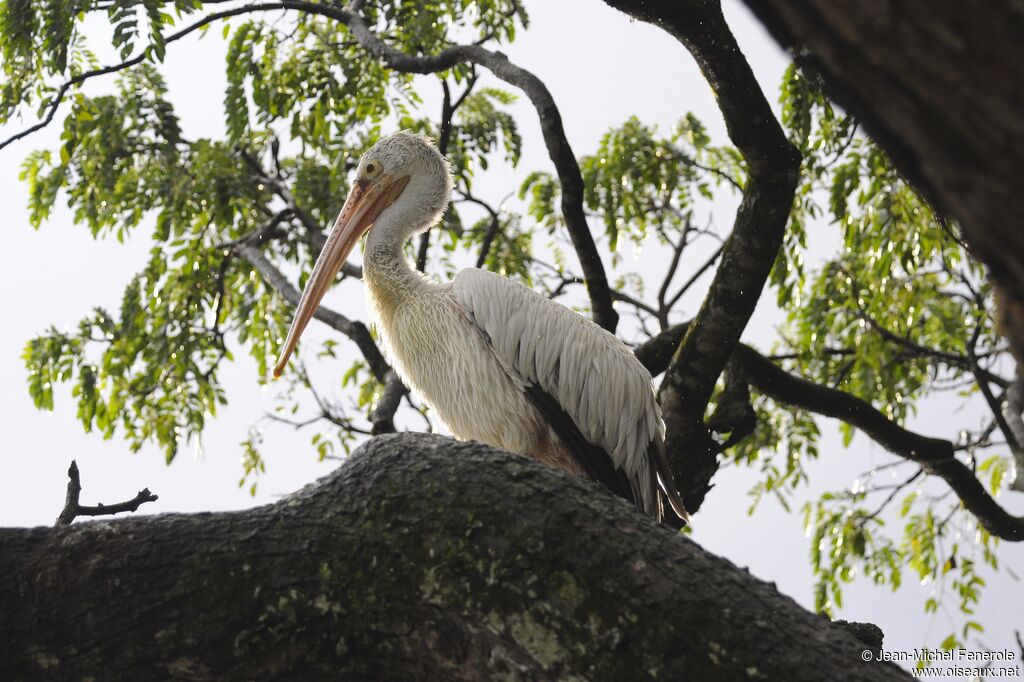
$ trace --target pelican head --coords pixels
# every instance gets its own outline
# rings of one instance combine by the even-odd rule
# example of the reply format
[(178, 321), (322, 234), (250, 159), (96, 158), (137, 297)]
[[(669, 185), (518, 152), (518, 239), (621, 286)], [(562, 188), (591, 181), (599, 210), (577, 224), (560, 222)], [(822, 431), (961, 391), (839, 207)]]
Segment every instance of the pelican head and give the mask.
[(407, 238), (437, 222), (447, 206), (452, 185), (451, 172), (447, 162), (432, 143), (424, 137), (404, 131), (379, 140), (360, 159), (350, 192), (319, 256), (298, 305), (278, 362), (273, 371), (275, 379), (281, 375), (300, 337), (341, 267), (346, 261), (361, 237), (377, 225), (386, 225), (395, 233), (389, 236), (400, 244)]

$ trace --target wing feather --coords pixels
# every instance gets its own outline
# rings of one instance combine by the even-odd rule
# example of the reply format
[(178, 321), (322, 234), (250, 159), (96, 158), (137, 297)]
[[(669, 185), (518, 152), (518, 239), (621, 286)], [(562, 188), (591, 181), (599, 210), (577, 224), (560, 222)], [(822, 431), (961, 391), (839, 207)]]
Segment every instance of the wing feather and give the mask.
[(624, 471), (615, 467), (607, 453), (598, 446), (591, 443), (582, 435), (575, 423), (561, 407), (554, 398), (535, 384), (529, 384), (524, 391), (530, 402), (545, 418), (566, 446), (575, 456), (585, 472), (591, 479), (601, 483), (611, 491), (635, 505), (639, 506), (634, 487)]
[[(511, 280), (476, 268), (461, 271), (452, 282), (452, 295), (472, 323), (483, 332), (502, 367), (526, 390), (531, 401), (550, 422), (563, 441), (581, 440), (577, 447), (594, 446), (607, 453), (613, 471), (605, 471), (592, 462), (580, 462), (588, 474), (621, 494), (619, 476), (623, 474), (636, 505), (652, 515), (659, 509), (658, 479), (675, 494), (674, 485), (654, 444), (663, 444), (664, 428), (651, 376), (625, 345), (612, 334), (565, 307)], [(561, 411), (576, 430), (577, 436), (558, 425), (557, 411)], [(677, 506), (678, 494), (670, 495), (673, 508)], [(537, 389), (530, 395), (531, 385)]]

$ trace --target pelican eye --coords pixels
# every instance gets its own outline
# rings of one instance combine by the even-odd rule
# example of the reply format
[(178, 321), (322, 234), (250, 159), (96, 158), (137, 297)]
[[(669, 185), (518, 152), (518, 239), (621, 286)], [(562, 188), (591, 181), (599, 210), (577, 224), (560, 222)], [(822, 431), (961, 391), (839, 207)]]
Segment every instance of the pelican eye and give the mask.
[(367, 175), (373, 175), (377, 169), (377, 167), (372, 161), (366, 165), (365, 170)]

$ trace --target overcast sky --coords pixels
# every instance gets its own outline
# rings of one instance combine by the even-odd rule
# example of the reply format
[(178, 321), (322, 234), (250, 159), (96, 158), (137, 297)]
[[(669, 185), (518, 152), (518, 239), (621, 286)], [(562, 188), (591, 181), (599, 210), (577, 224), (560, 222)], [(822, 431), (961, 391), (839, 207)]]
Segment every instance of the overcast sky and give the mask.
[[(25, 186), (17, 178), (22, 158), (33, 149), (56, 146), (57, 125), (0, 152), (0, 191), (8, 218), (2, 225), (6, 255), (0, 276), (0, 430), (7, 437), (0, 451), (0, 526), (51, 524), (62, 506), (68, 462), (75, 457), (82, 471), (84, 503), (120, 501), (149, 486), (161, 500), (144, 508), (146, 513), (234, 509), (272, 501), (330, 471), (336, 463), (318, 463), (309, 442), (310, 432), (296, 433), (284, 427), (266, 429), (263, 449), (269, 464), (255, 499), (236, 485), (241, 475), (239, 441), (272, 404), (273, 391), (257, 384), (255, 366), (243, 352), (221, 374), (231, 402), (204, 432), (201, 448), (186, 447), (169, 467), (164, 465), (162, 452), (150, 446), (133, 455), (123, 441), (82, 432), (68, 390), (59, 389), (53, 414), (36, 411), (26, 390), (26, 374), (20, 355), (25, 342), (51, 325), (72, 327), (96, 305), (116, 309), (125, 285), (144, 263), (150, 244), (148, 231), (140, 229), (124, 243), (92, 240), (85, 228), (73, 224), (69, 211), (59, 207), (37, 233), (27, 223)], [(569, 139), (578, 156), (591, 152), (606, 129), (633, 115), (666, 131), (686, 111), (694, 111), (708, 126), (717, 143), (728, 142), (712, 93), (683, 47), (657, 28), (631, 21), (596, 0), (526, 1), (533, 23), (505, 53), (546, 81), (560, 107)], [(758, 476), (746, 470), (724, 469), (695, 521), (695, 539), (707, 548), (749, 568), (807, 607), (813, 606), (808, 540), (804, 535), (799, 514), (786, 514), (775, 502), (766, 502), (753, 517), (747, 516), (748, 491)], [(210, 31), (205, 40), (187, 39), (170, 46), (165, 69), (172, 99), (188, 138), (223, 136), (224, 47), (218, 31)], [(848, 591), (842, 618), (875, 622), (885, 631), (887, 650), (937, 644), (954, 627), (946, 615), (925, 615), (921, 606), (936, 586), (916, 584), (909, 573), (898, 594), (857, 581)], [(813, 486), (797, 499), (814, 499), (822, 490), (848, 487), (860, 474), (894, 459), (861, 435), (844, 450), (831, 423), (821, 420), (825, 434), (819, 461), (808, 464)], [(779, 79), (788, 61), (738, 1), (725, 0), (726, 15), (771, 102), (776, 102)], [(524, 102), (514, 106), (526, 142), (519, 170), (497, 166), (479, 178), (473, 190), (496, 201), (517, 187), (528, 170), (551, 169), (533, 110)], [(1012, 628), (1020, 626), (1021, 585), (1003, 572), (990, 580), (976, 618), (989, 628), (982, 639), (992, 648), (1015, 647)], [(950, 415), (957, 404), (935, 400), (925, 404), (911, 425), (929, 435), (949, 437), (978, 418), (969, 408)], [(780, 319), (767, 296), (744, 338), (765, 351), (777, 336), (773, 327)], [(623, 270), (662, 271), (668, 256), (654, 246), (628, 255)], [(812, 249), (820, 258), (836, 247), (835, 229), (821, 224), (812, 231)], [(365, 320), (361, 297), (334, 291), (326, 303)], [(999, 549), (1005, 564), (1020, 573), (1024, 566), (1024, 549), (1006, 544)], [(714, 212), (718, 226), (727, 231), (734, 202), (723, 201)], [(421, 79), (428, 112), (438, 100), (436, 79)], [(338, 362), (335, 376), (313, 377), (335, 387), (342, 371)], [(1022, 499), (1002, 500), (1013, 510), (1024, 511)], [(12, 124), (0, 129), (3, 138), (22, 126)], [(311, 337), (327, 338), (329, 332), (311, 327)], [(92, 87), (91, 93), (109, 90), (109, 82)], [(694, 310), (700, 295), (686, 302)], [(316, 368), (331, 373), (330, 364)]]

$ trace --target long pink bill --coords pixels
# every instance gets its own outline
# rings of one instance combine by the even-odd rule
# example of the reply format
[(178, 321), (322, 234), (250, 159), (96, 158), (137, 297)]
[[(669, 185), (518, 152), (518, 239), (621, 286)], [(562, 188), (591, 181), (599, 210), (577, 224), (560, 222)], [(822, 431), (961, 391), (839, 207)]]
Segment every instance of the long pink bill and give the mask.
[(273, 370), (274, 379), (281, 376), (302, 334), (341, 267), (346, 261), (358, 242), (384, 209), (395, 201), (408, 183), (408, 176), (398, 177), (383, 175), (372, 180), (362, 180), (354, 184), (317, 261), (301, 297), (278, 361)]

